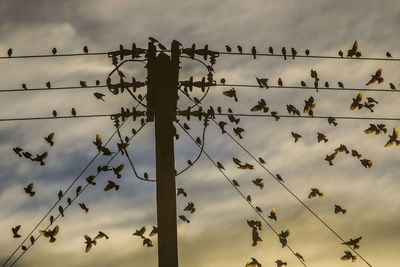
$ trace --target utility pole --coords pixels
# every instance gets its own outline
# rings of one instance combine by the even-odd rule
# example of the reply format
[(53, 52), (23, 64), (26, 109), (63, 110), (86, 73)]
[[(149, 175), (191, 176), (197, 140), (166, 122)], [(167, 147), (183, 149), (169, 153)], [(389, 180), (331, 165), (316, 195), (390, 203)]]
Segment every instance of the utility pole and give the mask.
[(171, 57), (161, 51), (156, 57), (156, 49), (153, 43), (149, 43), (148, 50), (148, 105), (147, 109), (148, 113), (147, 121), (155, 121), (156, 166), (156, 190), (157, 212), (158, 242), (158, 257), (159, 267), (178, 267), (177, 225), (176, 202), (176, 191), (175, 178), (176, 174), (174, 156), (174, 137), (175, 133), (173, 123), (176, 118), (177, 97), (179, 70), (179, 55), (180, 57), (179, 44), (173, 41), (171, 48)]

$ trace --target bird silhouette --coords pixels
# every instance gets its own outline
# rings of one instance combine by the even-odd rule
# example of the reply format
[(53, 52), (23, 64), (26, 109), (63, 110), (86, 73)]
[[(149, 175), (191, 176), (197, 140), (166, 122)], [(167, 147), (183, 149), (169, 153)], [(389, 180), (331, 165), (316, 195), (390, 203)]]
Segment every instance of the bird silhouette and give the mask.
[(238, 182), (237, 181), (233, 179), (232, 181), (233, 185), (237, 187), (240, 186)]
[(41, 167), (42, 166), (45, 165), (44, 159), (45, 160), (47, 158), (48, 154), (48, 152), (45, 152), (40, 155), (38, 153), (37, 156), (33, 159), (32, 160), (32, 161), (39, 162), (40, 162)]
[(51, 88), (51, 84), (49, 80), (47, 83), (46, 81), (46, 87), (50, 89)]
[(251, 258), (251, 261), (247, 262), (245, 266), (246, 267), (260, 267), (262, 266), (261, 263), (258, 262), (255, 258)]
[(248, 224), (250, 228), (254, 229), (258, 230), (257, 229), (261, 231), (262, 230), (261, 226), (262, 228), (262, 224), (261, 221), (255, 220), (247, 220), (247, 224)]
[(266, 164), (265, 160), (263, 158), (259, 157), (258, 159), (260, 163), (265, 164)]
[(224, 93), (222, 94), (228, 97), (234, 98), (234, 101), (237, 102), (238, 102), (238, 101), (235, 89), (232, 87), (230, 90), (222, 92)]
[(328, 117), (328, 122), (329, 124), (334, 126), (335, 127), (339, 124), (337, 123), (335, 118), (333, 117)]
[(318, 132), (317, 135), (318, 144), (319, 143), (322, 141), (326, 142), (324, 143), (328, 142), (328, 140), (326, 136), (322, 133)]
[(52, 49), (52, 54), (55, 55), (57, 54), (57, 49), (55, 48)]
[(318, 190), (320, 189), (315, 188), (311, 188), (311, 191), (308, 196), (309, 199), (313, 198), (317, 196), (320, 198), (321, 198), (325, 195), (323, 193)]
[(83, 52), (87, 54), (89, 52), (88, 48), (89, 47), (85, 45), (83, 48)]
[(153, 247), (152, 241), (148, 238), (143, 238), (143, 246), (149, 247)]
[(225, 85), (226, 81), (226, 79), (225, 78), (221, 78), (220, 81), (221, 84)]
[(58, 198), (60, 201), (63, 196), (63, 192), (60, 190), (58, 193)]
[(227, 52), (231, 52), (232, 50), (230, 46), (228, 45), (225, 46)]
[(13, 53), (13, 49), (12, 48), (8, 49), (8, 53), (7, 51), (8, 57), (11, 57)]
[(187, 194), (183, 188), (179, 187), (177, 189), (177, 196), (182, 195), (185, 197), (187, 197)]
[(374, 110), (372, 109), (375, 105), (370, 103), (364, 102), (363, 108), (364, 107), (368, 109), (372, 112), (374, 112)]
[(400, 140), (397, 140), (399, 133), (398, 134), (398, 130), (395, 126), (392, 133), (392, 135), (389, 135), (389, 139), (385, 145), (383, 146), (385, 147), (389, 147), (393, 145), (393, 144), (397, 144), (395, 145), (398, 146), (400, 145)]
[(54, 109), (52, 113), (54, 118), (58, 116), (57, 115), (56, 109), (55, 111)]
[(45, 141), (51, 145), (49, 146), (53, 146), (54, 144), (53, 139), (55, 134), (54, 133), (53, 131), (52, 133), (51, 133), (46, 137), (44, 137)]
[(263, 212), (261, 208), (257, 206), (255, 207), (258, 212), (261, 213)]
[(19, 226), (12, 227), (12, 229), (11, 229), (13, 234), (13, 238), (19, 238), (22, 236), (18, 234), (19, 229), (20, 231), (21, 225), (17, 225)]
[(329, 88), (329, 84), (326, 80), (325, 83), (326, 84), (324, 84), (326, 88)]
[(281, 182), (285, 182), (284, 181), (280, 175), (278, 174), (276, 174), (276, 179)]
[(251, 50), (252, 56), (253, 54), (254, 59), (256, 59), (256, 53), (257, 55), (256, 48), (254, 45)]
[(346, 152), (344, 153), (348, 154), (350, 153), (346, 146), (342, 144), (337, 148), (336, 147), (335, 152)]
[(345, 89), (343, 83), (341, 81), (337, 81), (339, 82), (337, 83), (340, 88)]
[(386, 56), (390, 58), (391, 57), (392, 57), (391, 53), (390, 52), (386, 52)]
[(282, 47), (282, 54), (284, 58), (284, 60), (287, 60), (286, 52), (286, 48), (284, 47)]
[(23, 83), (22, 86), (23, 89), (26, 90), (27, 90), (27, 87), (25, 83)]
[(384, 80), (382, 76), (382, 68), (379, 68), (374, 75), (371, 75), (371, 79), (366, 83), (366, 86), (368, 86), (376, 82), (376, 80), (379, 84), (383, 82)]
[(240, 54), (241, 53), (242, 53), (243, 50), (241, 46), (239, 45), (238, 44), (237, 48)]
[(59, 226), (57, 225), (52, 229), (54, 230), (39, 230), (40, 235), (41, 235), (47, 238), (50, 238), (49, 242), (52, 243), (56, 241), (55, 235), (56, 236), (58, 234), (59, 230)]
[(35, 239), (32, 235), (30, 238), (31, 245), (34, 245), (35, 241)]
[(260, 237), (258, 232), (256, 228), (253, 228), (252, 231), (252, 242), (253, 240), (252, 245), (253, 247), (257, 245), (257, 242), (261, 242), (263, 240)]
[(341, 244), (346, 245), (351, 247), (352, 245), (354, 249), (359, 249), (360, 246), (357, 244), (361, 241), (362, 237), (361, 235), (360, 237), (359, 237), (355, 239), (350, 239), (349, 241), (341, 243)]
[(269, 216), (267, 217), (270, 218), (272, 220), (273, 220), (277, 221), (276, 210), (274, 207), (271, 211)]
[(296, 256), (303, 262), (305, 262), (305, 259), (304, 258), (300, 253), (296, 252), (295, 255)]
[(76, 195), (77, 197), (80, 193), (82, 189), (82, 186), (78, 186), (76, 189)]
[(107, 239), (109, 239), (109, 236), (104, 233), (105, 232), (99, 231), (98, 232), (98, 233), (94, 239), (94, 240), (101, 239), (104, 237)]
[(120, 174), (124, 167), (124, 164), (123, 163), (121, 164), (115, 168), (112, 168), (112, 169), (114, 173), (117, 177), (118, 179), (121, 178), (121, 174)]
[(252, 180), (253, 184), (254, 184), (260, 188), (261, 191), (264, 187), (264, 184), (263, 179), (259, 178), (254, 179), (256, 180)]
[(19, 157), (22, 157), (21, 151), (22, 153), (23, 149), (19, 147), (14, 147), (13, 150)]
[(54, 217), (52, 216), (51, 215), (49, 219), (50, 221), (50, 225), (52, 225), (54, 221)]
[(98, 134), (96, 134), (96, 138), (95, 142), (92, 143), (95, 145), (99, 152), (102, 151), (102, 146), (103, 148), (102, 143), (101, 136)]
[(389, 83), (390, 89), (395, 90), (396, 90), (396, 88), (394, 84), (393, 83)]
[(71, 198), (67, 198), (67, 201), (68, 205), (72, 205), (72, 199)]
[(84, 203), (79, 203), (79, 205), (81, 208), (82, 209), (87, 213), (88, 213), (89, 209), (87, 207)]
[(269, 52), (272, 56), (274, 54), (273, 47), (271, 46), (269, 46)]
[(261, 110), (265, 113), (268, 112), (269, 108), (266, 105), (266, 101), (264, 99), (260, 99), (260, 101), (258, 101), (257, 105), (253, 106), (250, 110), (252, 112), (262, 111)]
[(59, 204), (59, 208), (58, 208), (60, 213), (63, 218), (64, 216), (64, 210), (62, 206), (60, 205)]
[(287, 238), (290, 234), (290, 231), (288, 230), (284, 231), (286, 232), (282, 231), (280, 231), (282, 232), (278, 234), (278, 236), (279, 240), (282, 245), (282, 248), (286, 246), (287, 244)]
[(253, 201), (252, 200), (250, 195), (247, 195), (246, 200), (249, 202)]
[(338, 53), (339, 56), (342, 57), (343, 57), (343, 51), (339, 50)]
[(92, 245), (97, 245), (97, 243), (96, 239), (92, 239), (91, 237), (86, 234), (84, 235), (86, 247), (85, 250), (85, 252), (88, 253), (92, 247)]
[(71, 110), (72, 117), (73, 115), (75, 118), (76, 114), (76, 111), (73, 107)]
[(108, 184), (107, 185), (104, 189), (104, 191), (109, 191), (114, 188), (115, 188), (116, 191), (118, 191), (120, 186), (116, 184), (112, 181), (108, 180)]
[(278, 85), (281, 87), (283, 87), (283, 83), (280, 77), (278, 80)]
[(351, 151), (351, 155), (354, 157), (357, 157), (359, 160), (362, 156), (362, 154), (359, 154), (357, 150), (352, 149)]
[(370, 169), (372, 168), (374, 163), (370, 160), (368, 159), (361, 159), (360, 161), (362, 165), (366, 168)]
[(259, 84), (260, 88), (266, 87), (264, 88), (268, 89), (269, 88), (267, 83), (269, 79), (267, 78), (257, 78), (256, 76), (257, 83)]
[(351, 259), (353, 263), (357, 258), (357, 256), (352, 254), (350, 251), (345, 250), (345, 252), (344, 250), (345, 255), (341, 257), (341, 260), (346, 261), (346, 260), (350, 260)]
[(355, 97), (357, 98), (352, 98), (353, 101), (351, 105), (350, 106), (350, 110), (355, 110), (356, 108), (361, 109), (363, 108), (363, 104), (359, 103), (362, 101), (363, 96), (362, 92), (359, 92), (357, 96)]
[(33, 160), (32, 159), (32, 154), (31, 153), (26, 151), (27, 152), (23, 152), (22, 154), (25, 158)]
[(358, 43), (356, 39), (351, 49), (349, 51), (348, 49), (347, 57), (351, 57), (356, 56), (357, 58), (361, 56), (361, 54), (362, 53), (358, 52)]
[(189, 211), (191, 214), (195, 212), (196, 210), (195, 206), (194, 208), (194, 203), (192, 202), (188, 202), (187, 206), (184, 208), (184, 211)]
[(155, 226), (153, 226), (153, 228), (149, 235), (150, 237), (154, 236), (158, 234), (158, 228)]
[(25, 189), (24, 187), (25, 192), (31, 196), (29, 197), (33, 197), (35, 194), (35, 193), (33, 190), (32, 192), (34, 184), (32, 183), (30, 183)]
[(305, 104), (303, 111), (304, 114), (307, 114), (308, 112), (308, 115), (313, 116), (313, 110), (316, 106), (316, 103), (314, 103), (314, 98), (311, 96), (308, 100), (304, 100)]
[(133, 235), (143, 237), (143, 236), (146, 231), (146, 227), (144, 226), (142, 227), (138, 230), (134, 231), (136, 232), (131, 235)]
[(279, 121), (280, 119), (280, 117), (279, 117), (277, 112), (276, 111), (272, 111), (271, 114), (272, 117), (275, 118), (275, 121)]
[(302, 136), (299, 134), (292, 131), (291, 133), (294, 139), (295, 139), (294, 142), (296, 143)]
[(286, 267), (287, 264), (288, 263), (283, 261), (279, 259), (274, 262), (277, 264), (277, 267), (282, 267), (284, 264)]
[(347, 210), (342, 208), (342, 207), (336, 204), (335, 203), (335, 208), (334, 211), (336, 215), (338, 213), (341, 212), (344, 214), (345, 214)]
[(291, 51), (292, 55), (292, 59), (294, 60), (296, 55), (297, 55), (297, 52), (292, 46)]
[(306, 56), (309, 56), (310, 54), (310, 53), (309, 49), (306, 49), (305, 52)]
[(183, 215), (179, 215), (178, 217), (184, 222), (189, 223), (191, 222)]
[(243, 139), (242, 133), (246, 130), (240, 127), (235, 127), (237, 128), (233, 128), (233, 130), (236, 136), (237, 136), (241, 139)]
[(302, 87), (307, 87), (306, 83), (302, 80), (300, 84), (301, 84)]

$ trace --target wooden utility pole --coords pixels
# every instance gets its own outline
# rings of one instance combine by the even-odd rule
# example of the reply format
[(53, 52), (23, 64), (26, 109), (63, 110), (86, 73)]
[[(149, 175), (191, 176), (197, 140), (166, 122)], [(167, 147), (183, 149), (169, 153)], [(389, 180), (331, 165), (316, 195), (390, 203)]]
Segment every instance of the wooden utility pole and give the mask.
[(176, 118), (177, 97), (179, 70), (179, 44), (173, 41), (171, 49), (171, 57), (161, 51), (156, 57), (156, 50), (153, 43), (149, 43), (148, 64), (148, 109), (149, 114), (147, 120), (152, 121), (154, 113), (155, 127), (156, 165), (156, 190), (157, 212), (158, 242), (158, 257), (159, 267), (178, 267), (177, 225), (176, 202), (176, 196), (174, 150), (174, 129), (173, 122)]

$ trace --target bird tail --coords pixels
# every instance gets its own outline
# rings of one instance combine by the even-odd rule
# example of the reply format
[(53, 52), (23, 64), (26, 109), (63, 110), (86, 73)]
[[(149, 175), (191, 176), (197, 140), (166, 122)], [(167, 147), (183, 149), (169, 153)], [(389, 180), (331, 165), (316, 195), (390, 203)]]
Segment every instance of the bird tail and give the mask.
[(347, 210), (348, 209), (342, 209), (342, 213), (345, 214)]
[(57, 239), (53, 236), (51, 236), (49, 242), (54, 243), (56, 240)]
[(119, 185), (115, 185), (116, 192), (117, 191), (118, 191), (120, 186)]
[(45, 164), (44, 160), (43, 162), (42, 160), (40, 163), (41, 166), (44, 166)]
[(35, 192), (31, 192), (30, 195), (30, 197), (33, 197), (35, 194)]
[(50, 141), (50, 146), (53, 146), (54, 144), (54, 142), (52, 141)]

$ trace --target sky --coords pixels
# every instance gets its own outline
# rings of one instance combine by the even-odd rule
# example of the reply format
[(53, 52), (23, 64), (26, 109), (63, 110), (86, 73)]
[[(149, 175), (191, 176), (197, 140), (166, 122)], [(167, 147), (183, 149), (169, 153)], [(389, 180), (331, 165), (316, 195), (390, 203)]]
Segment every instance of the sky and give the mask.
[[(81, 53), (85, 44), (91, 52), (106, 52), (118, 50), (120, 43), (129, 48), (134, 41), (138, 47), (146, 47), (150, 35), (168, 47), (174, 38), (188, 48), (194, 42), (198, 48), (208, 44), (211, 50), (223, 51), (228, 44), (235, 50), (238, 44), (248, 53), (254, 45), (261, 54), (271, 45), (278, 53), (283, 46), (296, 48), (300, 55), (309, 48), (311, 55), (336, 56), (339, 50), (348, 51), (356, 39), (363, 57), (384, 57), (387, 50), (396, 58), (400, 57), (398, 29), (400, 25), (400, 6), (396, 0), (353, 0), (217, 1), (213, 0), (193, 1), (76, 0), (66, 1), (42, 0), (32, 1), (0, 1), (0, 56), (6, 56), (10, 47), (15, 55), (49, 54), (55, 46), (59, 53)], [(368, 135), (363, 132), (372, 123), (384, 123), (390, 134), (399, 121), (353, 120), (337, 120), (338, 126), (330, 126), (326, 119), (266, 118), (242, 117), (238, 126), (246, 129), (240, 142), (255, 156), (264, 158), (271, 173), (281, 175), (290, 189), (346, 240), (363, 236), (358, 252), (373, 266), (398, 266), (400, 200), (397, 196), (400, 186), (398, 179), (400, 154), (399, 147), (384, 148), (388, 135)], [(57, 191), (66, 189), (98, 151), (93, 144), (97, 133), (106, 141), (116, 129), (109, 117), (0, 122), (0, 232), (0, 263), (8, 257), (57, 200)], [(108, 180), (117, 180), (109, 173), (99, 175), (96, 186), (87, 188), (56, 223), (61, 229), (54, 244), (41, 237), (14, 266), (157, 266), (157, 238), (153, 237), (154, 248), (143, 247), (141, 239), (131, 234), (145, 225), (149, 231), (156, 222), (155, 184), (136, 179), (125, 157), (118, 155), (112, 163), (113, 167), (125, 162), (119, 191), (103, 192)], [(259, 220), (258, 216), (206, 156), (202, 155), (197, 163), (176, 178), (176, 184), (188, 193), (187, 198), (177, 197), (177, 211), (191, 219), (189, 224), (178, 221), (178, 249), (180, 266), (243, 266), (253, 257), (265, 266), (275, 266), (275, 260), (282, 259), (290, 266), (303, 266), (287, 248), (282, 248), (277, 237), (264, 222), (260, 235), (263, 241), (252, 247), (251, 232), (246, 220)], [(205, 150), (214, 160), (223, 163), (228, 178), (237, 180), (244, 195), (251, 194), (253, 204), (262, 208), (265, 218), (273, 207), (277, 210), (278, 221), (268, 221), (278, 232), (290, 229), (289, 245), (303, 256), (310, 267), (367, 266), (360, 258), (353, 263), (339, 260), (348, 248), (283, 188), (232, 140), (211, 122), (206, 130)], [(284, 60), (280, 57), (220, 56), (214, 68), (217, 82), (224, 77), (229, 84), (256, 84), (255, 77), (266, 77), (273, 86), (280, 77), (285, 85), (299, 86), (302, 79), (311, 86), (310, 69), (317, 70), (321, 81), (328, 81), (333, 87), (340, 80), (346, 88), (362, 88), (380, 66), (383, 70), (384, 82), (370, 87), (388, 89), (390, 81), (400, 88), (397, 62), (300, 58)], [(363, 97), (372, 97), (378, 101), (373, 113), (366, 109), (350, 111), (349, 106), (359, 91), (265, 89), (235, 86), (239, 101), (235, 102), (221, 93), (231, 87), (213, 87), (202, 103), (204, 107), (221, 106), (225, 112), (229, 106), (236, 113), (251, 113), (250, 109), (263, 97), (272, 111), (287, 115), (286, 104), (292, 104), (302, 111), (306, 99), (313, 96), (317, 105), (313, 115), (400, 118), (397, 92), (365, 92)], [(24, 82), (28, 88), (42, 88), (50, 80), (53, 87), (78, 86), (81, 80), (92, 86), (97, 79), (103, 84), (113, 68), (110, 58), (104, 56), (87, 56), (0, 60), (1, 89), (19, 89)], [(79, 115), (116, 113), (123, 107), (132, 107), (135, 103), (128, 94), (112, 95), (106, 88), (76, 90), (1, 92), (0, 118), (14, 118), (52, 116), (52, 111), (57, 110), (59, 116), (68, 116), (73, 106)], [(148, 123), (135, 137), (128, 149), (139, 173), (148, 172), (151, 178), (155, 178), (154, 123)], [(198, 155), (200, 149), (178, 128), (180, 138), (175, 141), (176, 170), (181, 170)], [(372, 169), (366, 169), (353, 157), (340, 153), (331, 167), (323, 158), (341, 144), (356, 150), (375, 163)], [(180, 81), (193, 76), (196, 81), (206, 74), (202, 65), (187, 59), (181, 59)], [(49, 152), (45, 167), (17, 156), (11, 149), (17, 146), (35, 153)], [(135, 62), (122, 67), (126, 76), (142, 81), (146, 79), (144, 64)], [(108, 158), (102, 155), (89, 167), (66, 197), (75, 197), (75, 187), (86, 183), (84, 178), (95, 173), (97, 166), (104, 164)], [(107, 233), (110, 238), (101, 240), (86, 254), (83, 235), (95, 236), (99, 230)], [(202, 123), (193, 118), (189, 121), (179, 118), (191, 126), (190, 133), (195, 137), (202, 135)], [(232, 156), (254, 165), (255, 170), (238, 170), (232, 160)], [(130, 136), (132, 128), (138, 129), (141, 122), (129, 120), (122, 129), (122, 136)], [(310, 189), (316, 187), (324, 193), (324, 198), (307, 199)], [(190, 200), (195, 203), (196, 211), (193, 215), (182, 211)], [(31, 198), (22, 189), (32, 182), (37, 195)], [(42, 138), (55, 132), (54, 146), (50, 147)], [(19, 240), (12, 238), (11, 228), (21, 224)], [(265, 186), (262, 191), (251, 182), (256, 178), (263, 178)], [(190, 103), (182, 94), (177, 105), (184, 110)], [(335, 203), (347, 209), (346, 215), (333, 213)], [(329, 140), (326, 144), (317, 142), (317, 132), (324, 133)], [(301, 133), (302, 139), (295, 144), (290, 131)], [(104, 102), (96, 99), (92, 92), (104, 92)], [(89, 209), (87, 214), (76, 204), (85, 202)], [(117, 141), (114, 137), (108, 146), (115, 152)], [(48, 217), (34, 233), (48, 225)], [(195, 89), (192, 96), (201, 97), (201, 90)], [(231, 124), (226, 129), (233, 134)], [(21, 248), (11, 262), (21, 253)], [(57, 208), (51, 214), (58, 215)]]

